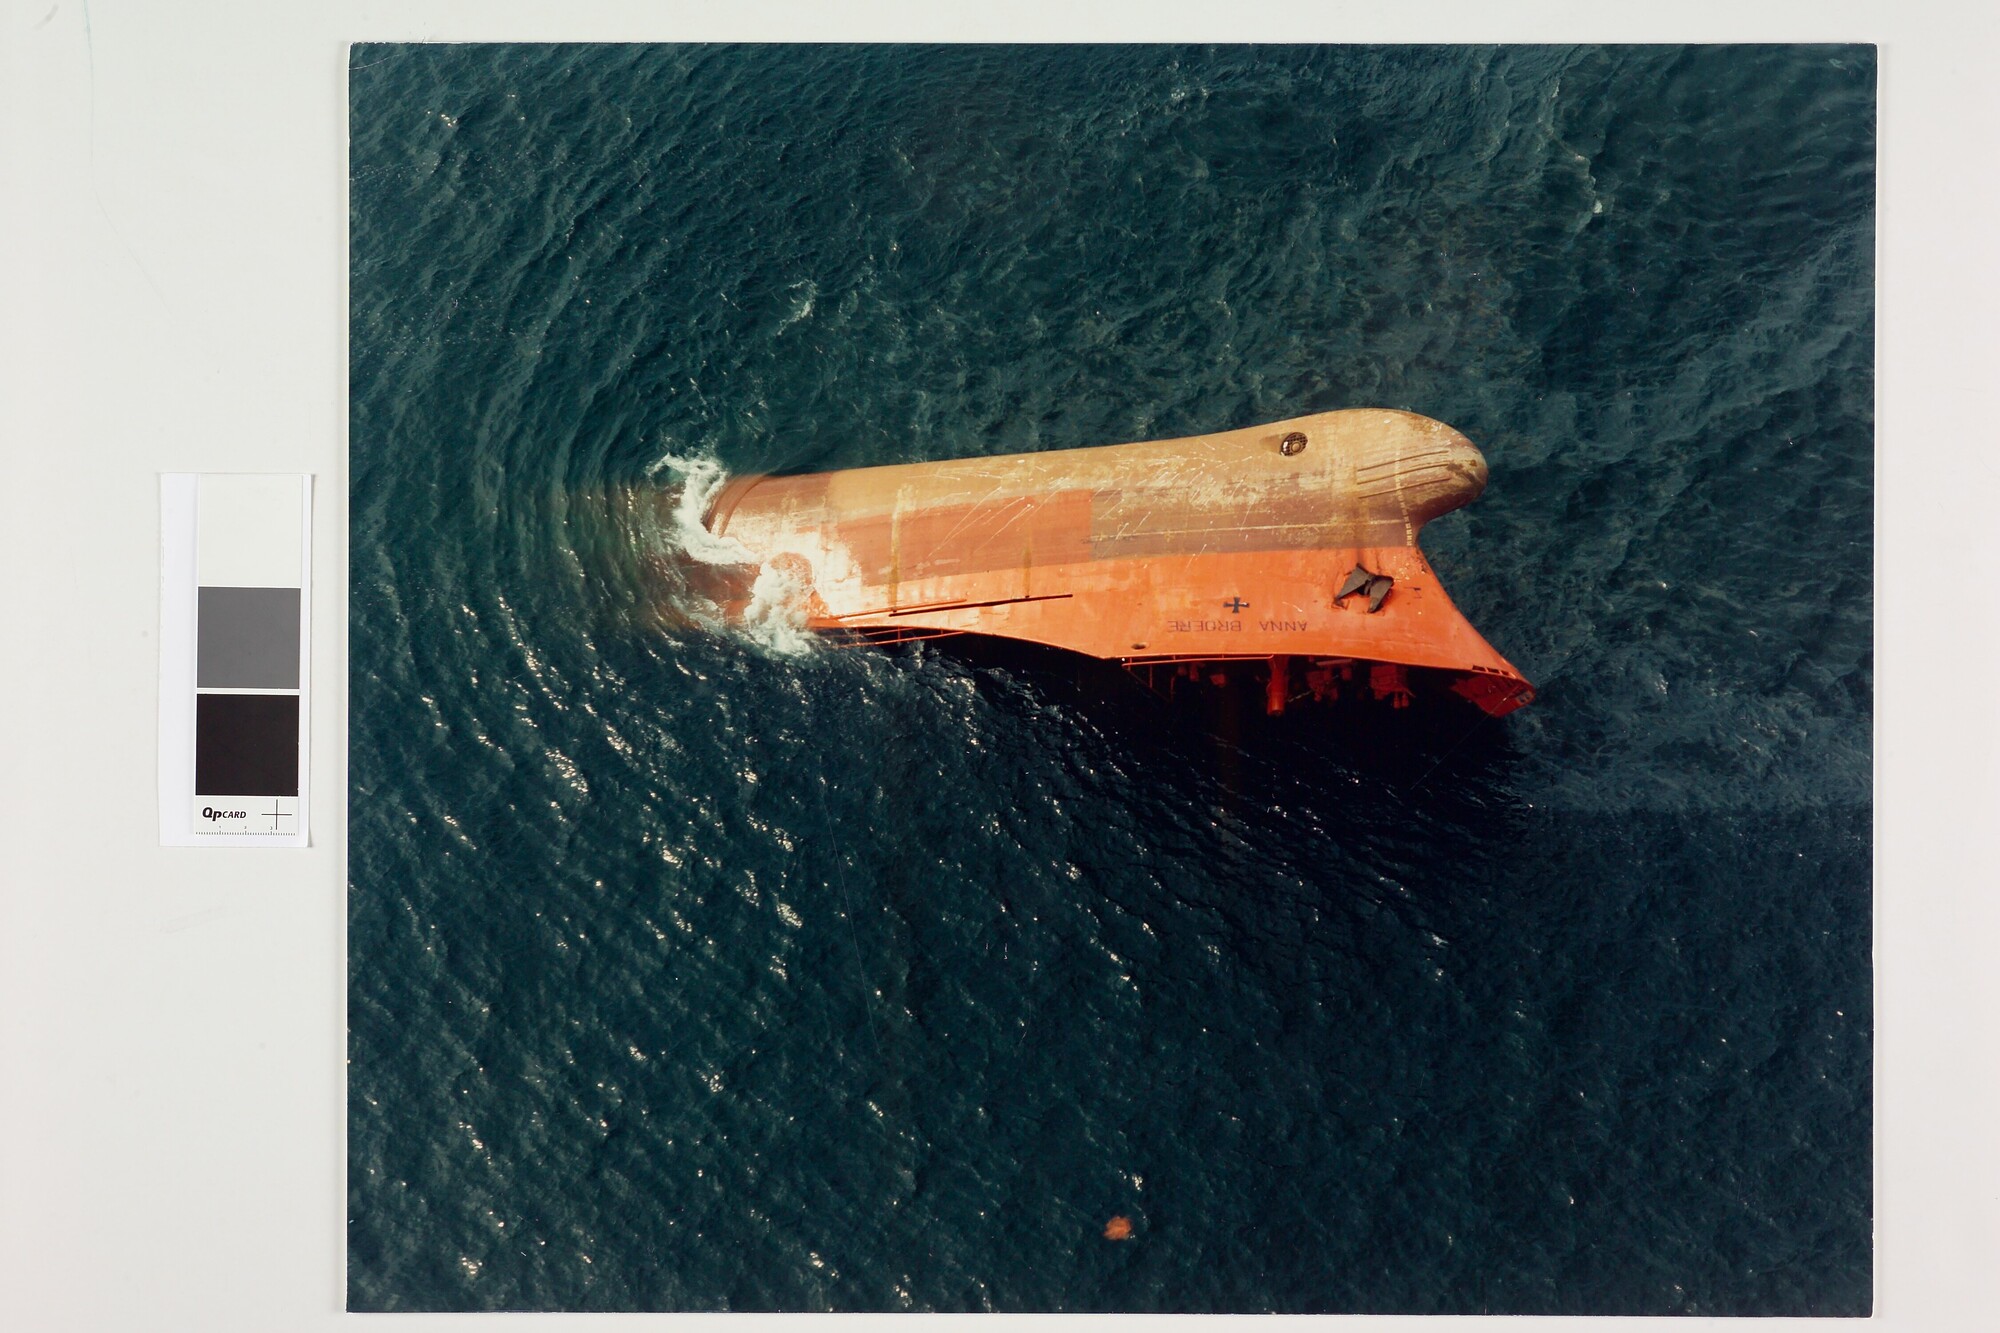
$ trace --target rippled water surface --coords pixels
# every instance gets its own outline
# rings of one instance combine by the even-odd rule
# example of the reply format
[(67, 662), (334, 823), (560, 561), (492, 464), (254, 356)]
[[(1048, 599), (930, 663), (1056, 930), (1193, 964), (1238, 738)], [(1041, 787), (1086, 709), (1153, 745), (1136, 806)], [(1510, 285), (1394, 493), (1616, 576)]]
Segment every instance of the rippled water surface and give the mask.
[[(357, 46), (351, 76), (352, 374), (349, 1297), (354, 1308), (1861, 1313), (1870, 1308), (1870, 961), (1874, 55), (1871, 48), (493, 47)], [(1426, 530), (1426, 550), (1466, 616), (1539, 686), (1539, 702), (1499, 723), (1398, 718), (1362, 733), (1301, 726), (1216, 738), (1159, 708), (925, 650), (882, 655), (706, 629), (679, 573), (685, 529), (645, 497), (714, 476), (1048, 449), (1212, 431), (1346, 406), (1407, 407), (1463, 429), (1489, 457), (1486, 496)]]

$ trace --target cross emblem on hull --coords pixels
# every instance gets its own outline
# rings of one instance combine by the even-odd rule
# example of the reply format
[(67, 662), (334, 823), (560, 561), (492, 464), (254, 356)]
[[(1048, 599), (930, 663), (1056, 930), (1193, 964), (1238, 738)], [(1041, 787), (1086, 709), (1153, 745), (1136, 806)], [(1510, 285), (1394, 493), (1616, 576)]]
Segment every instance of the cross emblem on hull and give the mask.
[(1237, 596), (1222, 603), (1232, 612), (1239, 614), (1251, 604)]

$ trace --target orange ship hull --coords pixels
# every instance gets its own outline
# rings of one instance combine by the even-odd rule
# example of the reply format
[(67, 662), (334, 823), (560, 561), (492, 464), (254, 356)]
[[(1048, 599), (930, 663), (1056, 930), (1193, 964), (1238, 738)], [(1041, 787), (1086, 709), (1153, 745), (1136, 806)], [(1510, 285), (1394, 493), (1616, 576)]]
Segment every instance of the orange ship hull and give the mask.
[(1123, 663), (1156, 685), (1162, 670), (1191, 676), (1249, 668), (1260, 673), (1272, 713), (1306, 697), (1372, 696), (1401, 706), (1412, 700), (1411, 668), (1498, 717), (1532, 700), (1533, 687), (1458, 613), (1416, 544), (1424, 522), (1477, 498), (1487, 479), (1484, 459), (1465, 437), (1441, 423), (1409, 413), (1367, 409), (1325, 413), (1242, 430), (1168, 441), (736, 480), (717, 497), (706, 518), (710, 533), (739, 545), (794, 602), (810, 627), (882, 642), (968, 633), (1029, 642)]

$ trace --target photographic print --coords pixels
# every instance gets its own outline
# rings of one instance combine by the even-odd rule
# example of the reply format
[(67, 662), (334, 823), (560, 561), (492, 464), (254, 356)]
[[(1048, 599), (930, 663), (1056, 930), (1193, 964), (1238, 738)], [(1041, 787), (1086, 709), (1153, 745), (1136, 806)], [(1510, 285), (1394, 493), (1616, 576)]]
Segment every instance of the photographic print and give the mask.
[(351, 48), (348, 1307), (358, 1310), (1867, 1315), (1872, 1307), (1872, 699), (1876, 50), (1869, 46), (1085, 46), (372, 44)]

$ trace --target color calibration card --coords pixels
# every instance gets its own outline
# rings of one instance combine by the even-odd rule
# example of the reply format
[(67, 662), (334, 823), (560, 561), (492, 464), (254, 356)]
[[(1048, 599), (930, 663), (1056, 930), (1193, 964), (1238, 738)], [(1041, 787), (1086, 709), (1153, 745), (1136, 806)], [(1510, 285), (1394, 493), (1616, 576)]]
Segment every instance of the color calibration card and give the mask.
[(307, 846), (308, 708), (307, 684), (312, 477), (298, 474), (162, 474), (162, 604), (160, 732), (160, 836), (166, 846)]

